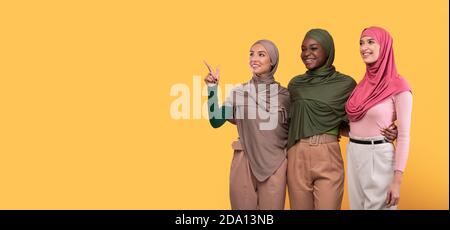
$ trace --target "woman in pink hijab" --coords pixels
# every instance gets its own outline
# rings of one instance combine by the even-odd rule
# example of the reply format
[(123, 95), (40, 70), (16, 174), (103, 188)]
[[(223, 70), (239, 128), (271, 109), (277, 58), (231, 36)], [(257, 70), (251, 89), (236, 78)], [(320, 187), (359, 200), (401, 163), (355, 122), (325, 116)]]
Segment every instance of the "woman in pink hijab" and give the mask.
[[(350, 209), (396, 209), (400, 196), (400, 186), (408, 157), (410, 137), (410, 128), (412, 108), (412, 96), (411, 89), (406, 80), (397, 73), (393, 51), (393, 39), (387, 31), (379, 27), (370, 27), (363, 30), (360, 39), (360, 54), (366, 65), (366, 72), (364, 78), (356, 87), (347, 101), (346, 110), (349, 120), (350, 131), (349, 135), (350, 139), (347, 149), (347, 163)], [(390, 143), (380, 135), (380, 131), (389, 126), (395, 120), (398, 128), (398, 136), (396, 144)]]

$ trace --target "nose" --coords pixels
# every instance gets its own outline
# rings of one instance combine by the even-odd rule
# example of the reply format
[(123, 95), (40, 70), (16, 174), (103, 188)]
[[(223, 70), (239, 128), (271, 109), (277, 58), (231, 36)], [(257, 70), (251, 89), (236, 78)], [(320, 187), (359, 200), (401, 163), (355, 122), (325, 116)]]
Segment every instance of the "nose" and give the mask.
[(258, 57), (252, 56), (250, 58), (250, 63), (256, 63), (258, 61)]
[(312, 54), (311, 53), (308, 49), (303, 51), (302, 50), (301, 56), (303, 57), (307, 57)]
[(361, 46), (360, 44), (360, 50), (363, 52), (368, 50), (368, 46), (366, 44), (362, 44)]

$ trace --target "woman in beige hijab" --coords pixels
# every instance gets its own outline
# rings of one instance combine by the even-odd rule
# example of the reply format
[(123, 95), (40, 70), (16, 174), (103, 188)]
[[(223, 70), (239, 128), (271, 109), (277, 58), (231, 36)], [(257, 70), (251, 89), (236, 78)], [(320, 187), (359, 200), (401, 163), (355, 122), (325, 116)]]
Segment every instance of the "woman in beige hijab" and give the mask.
[(205, 79), (208, 89), (208, 103), (210, 123), (215, 128), (220, 127), (227, 121), (237, 126), (239, 139), (232, 144), (234, 151), (230, 175), (230, 197), (232, 209), (244, 210), (269, 209), (283, 209), (285, 204), (286, 182), (286, 148), (288, 133), (288, 121), (289, 95), (287, 89), (281, 86), (274, 78), (279, 59), (278, 48), (269, 40), (259, 40), (251, 46), (250, 51), (249, 64), (252, 70), (252, 76), (249, 81), (234, 88), (221, 107), (218, 106), (217, 93), (217, 86), (219, 79), (219, 70), (214, 71), (206, 62), (209, 72)]

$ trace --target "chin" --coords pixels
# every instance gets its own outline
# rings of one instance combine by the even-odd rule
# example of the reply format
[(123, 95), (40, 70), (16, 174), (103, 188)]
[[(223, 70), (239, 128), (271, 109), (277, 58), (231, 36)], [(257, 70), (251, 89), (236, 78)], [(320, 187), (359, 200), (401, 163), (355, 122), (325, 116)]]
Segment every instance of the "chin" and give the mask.
[(371, 58), (367, 58), (362, 60), (367, 64), (371, 64), (375, 62), (376, 61), (371, 59)]

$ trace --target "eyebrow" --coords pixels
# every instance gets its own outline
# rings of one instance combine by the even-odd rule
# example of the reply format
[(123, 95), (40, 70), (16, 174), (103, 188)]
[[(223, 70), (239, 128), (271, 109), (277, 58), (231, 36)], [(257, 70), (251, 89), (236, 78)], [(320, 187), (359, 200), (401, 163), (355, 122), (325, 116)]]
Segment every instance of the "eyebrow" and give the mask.
[[(320, 43), (314, 43), (312, 44), (307, 45), (310, 46), (320, 45)], [(304, 45), (302, 45), (302, 47), (307, 47)]]
[(254, 51), (250, 50), (250, 52), (254, 52), (263, 53), (268, 53), (265, 51)]

